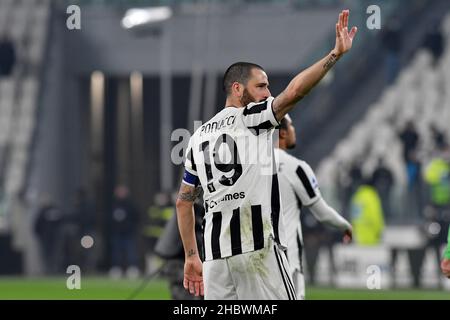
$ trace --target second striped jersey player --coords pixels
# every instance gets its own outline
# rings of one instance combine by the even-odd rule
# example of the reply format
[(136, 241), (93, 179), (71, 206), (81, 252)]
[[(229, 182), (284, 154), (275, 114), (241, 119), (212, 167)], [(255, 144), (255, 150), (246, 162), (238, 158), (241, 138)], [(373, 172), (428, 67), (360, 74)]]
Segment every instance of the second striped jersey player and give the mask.
[(344, 241), (346, 242), (350, 241), (352, 236), (352, 225), (326, 203), (322, 197), (317, 179), (311, 167), (304, 161), (296, 158), (285, 151), (288, 149), (294, 149), (296, 141), (295, 129), (288, 114), (281, 121), (279, 133), (278, 148), (275, 149), (275, 156), (278, 167), (278, 173), (283, 210), (283, 215), (285, 223), (288, 242), (287, 254), (291, 272), (292, 279), (297, 293), (297, 299), (301, 300), (305, 298), (305, 283), (302, 259), (303, 243), (302, 231), (300, 219), (300, 215), (303, 207), (308, 207), (317, 220), (345, 232)]

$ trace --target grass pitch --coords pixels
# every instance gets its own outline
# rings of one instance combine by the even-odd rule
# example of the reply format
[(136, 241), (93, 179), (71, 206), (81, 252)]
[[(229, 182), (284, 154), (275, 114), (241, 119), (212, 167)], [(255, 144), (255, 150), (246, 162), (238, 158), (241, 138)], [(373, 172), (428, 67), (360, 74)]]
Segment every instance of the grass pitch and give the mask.
[[(77, 289), (69, 290), (66, 285), (66, 278), (61, 277), (49, 278), (0, 278), (0, 300), (125, 300), (130, 299), (137, 289), (146, 284), (140, 292), (134, 296), (134, 300), (165, 300), (170, 299), (170, 295), (168, 283), (165, 279), (154, 279), (147, 283), (144, 279), (136, 280), (113, 280), (106, 278), (90, 278), (86, 277), (81, 279), (81, 289)], [(306, 291), (306, 296), (307, 300), (450, 300), (450, 292), (442, 290), (370, 290), (348, 289), (324, 288), (307, 286)]]

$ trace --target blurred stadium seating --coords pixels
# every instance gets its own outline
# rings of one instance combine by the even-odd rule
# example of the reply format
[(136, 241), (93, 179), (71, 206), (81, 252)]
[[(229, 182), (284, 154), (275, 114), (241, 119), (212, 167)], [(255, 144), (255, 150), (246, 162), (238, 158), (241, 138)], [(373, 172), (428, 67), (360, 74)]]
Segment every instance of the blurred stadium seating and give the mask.
[[(442, 28), (446, 41), (446, 49), (436, 65), (432, 64), (433, 57), (429, 50), (421, 49), (415, 54), (411, 63), (402, 70), (397, 80), (393, 85), (386, 88), (378, 100), (369, 107), (369, 111), (362, 120), (352, 126), (348, 135), (338, 143), (332, 153), (319, 164), (317, 171), (323, 189), (330, 190), (337, 188), (335, 174), (347, 170), (347, 174), (353, 162), (362, 157), (364, 161), (363, 171), (368, 177), (372, 174), (379, 158), (385, 159), (388, 166), (394, 174), (396, 184), (401, 190), (405, 190), (407, 182), (405, 166), (402, 157), (403, 147), (398, 134), (408, 121), (413, 121), (418, 129), (421, 140), (419, 148), (421, 162), (424, 164), (428, 163), (437, 147), (433, 139), (431, 128), (434, 125), (444, 134), (447, 142), (450, 138), (450, 131), (448, 124), (450, 117), (450, 97), (448, 89), (450, 85), (450, 80), (446, 71), (450, 65), (450, 32), (449, 27), (450, 15), (447, 15), (442, 24)], [(395, 202), (405, 203), (397, 196)], [(398, 207), (397, 210), (404, 211), (406, 207)]]

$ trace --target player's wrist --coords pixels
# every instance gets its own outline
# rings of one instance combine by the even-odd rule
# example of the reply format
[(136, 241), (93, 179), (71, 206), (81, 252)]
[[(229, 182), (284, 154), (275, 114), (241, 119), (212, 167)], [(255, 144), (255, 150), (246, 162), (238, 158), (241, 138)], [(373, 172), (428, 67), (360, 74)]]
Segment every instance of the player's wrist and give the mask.
[(197, 250), (193, 249), (188, 250), (185, 254), (185, 259), (186, 261), (191, 260), (195, 260), (199, 258)]
[(335, 48), (332, 50), (331, 50), (330, 54), (334, 59), (335, 57), (336, 61), (340, 59), (344, 54), (344, 52), (341, 52)]

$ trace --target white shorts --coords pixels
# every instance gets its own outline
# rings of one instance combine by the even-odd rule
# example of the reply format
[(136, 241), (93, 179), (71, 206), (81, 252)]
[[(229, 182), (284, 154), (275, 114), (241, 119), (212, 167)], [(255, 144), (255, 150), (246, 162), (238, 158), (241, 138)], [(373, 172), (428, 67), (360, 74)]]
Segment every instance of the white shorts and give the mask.
[(259, 250), (225, 258), (207, 261), (203, 262), (204, 300), (296, 300), (296, 294), (289, 270), (288, 262), (284, 251), (270, 239), (265, 248)]
[(292, 272), (292, 278), (294, 285), (295, 290), (297, 295), (297, 300), (305, 300), (305, 281), (304, 274), (299, 270), (297, 269)]

